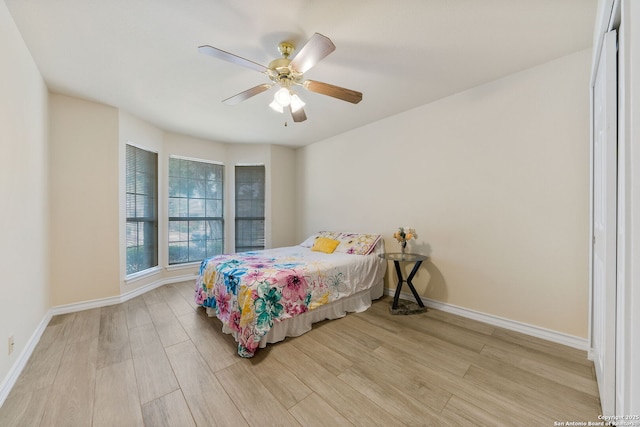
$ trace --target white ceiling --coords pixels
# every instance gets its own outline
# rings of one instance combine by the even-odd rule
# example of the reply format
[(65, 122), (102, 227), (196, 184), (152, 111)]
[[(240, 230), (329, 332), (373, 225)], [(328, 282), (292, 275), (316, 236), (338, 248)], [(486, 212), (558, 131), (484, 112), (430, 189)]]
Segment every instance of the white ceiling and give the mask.
[[(294, 146), (309, 144), (443, 97), (591, 46), (597, 0), (288, 0), (272, 1), (256, 0), (4, 0), (50, 90), (115, 106), (166, 130), (222, 142), (245, 143), (272, 143)], [(333, 40), (336, 50), (306, 73), (305, 77), (363, 92), (363, 101), (356, 105), (300, 89), (300, 95), (306, 103), (307, 122), (298, 123), (268, 108), (274, 89), (234, 106), (223, 105), (220, 101), (253, 86), (270, 82), (266, 76), (255, 71), (203, 55), (196, 48), (206, 43), (264, 65), (278, 57), (277, 44), (286, 39), (300, 46), (317, 31)]]

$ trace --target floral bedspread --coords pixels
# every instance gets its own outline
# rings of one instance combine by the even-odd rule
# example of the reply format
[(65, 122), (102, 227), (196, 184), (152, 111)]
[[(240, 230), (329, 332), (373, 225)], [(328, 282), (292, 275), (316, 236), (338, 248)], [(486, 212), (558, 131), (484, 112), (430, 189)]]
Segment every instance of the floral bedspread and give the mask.
[(368, 257), (344, 254), (328, 256), (302, 248), (291, 247), (269, 250), (216, 256), (203, 261), (200, 268), (200, 273), (196, 283), (195, 300), (197, 304), (215, 310), (215, 314), (230, 330), (238, 344), (238, 355), (245, 357), (252, 357), (257, 349), (260, 341), (269, 331), (274, 323), (300, 314), (360, 290), (352, 287), (348, 282), (355, 276), (352, 265), (345, 265), (344, 258), (355, 260)]

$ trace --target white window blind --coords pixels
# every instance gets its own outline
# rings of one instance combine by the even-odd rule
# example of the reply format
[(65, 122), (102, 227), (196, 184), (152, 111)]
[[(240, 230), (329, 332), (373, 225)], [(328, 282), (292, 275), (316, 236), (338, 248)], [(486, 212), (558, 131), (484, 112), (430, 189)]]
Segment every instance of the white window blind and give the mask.
[(157, 191), (157, 153), (144, 150), (131, 145), (126, 145), (126, 275), (132, 274), (158, 266)]
[(237, 252), (260, 250), (265, 248), (265, 169), (264, 165), (243, 166), (239, 165), (235, 167), (235, 248)]

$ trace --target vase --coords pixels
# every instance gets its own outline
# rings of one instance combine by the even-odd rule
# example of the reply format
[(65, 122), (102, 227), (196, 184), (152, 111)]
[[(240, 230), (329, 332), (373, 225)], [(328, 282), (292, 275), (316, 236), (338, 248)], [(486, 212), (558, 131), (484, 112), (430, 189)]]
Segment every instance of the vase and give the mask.
[(406, 249), (407, 243), (408, 242), (404, 241), (400, 243), (401, 247), (401, 253), (402, 257), (404, 257)]

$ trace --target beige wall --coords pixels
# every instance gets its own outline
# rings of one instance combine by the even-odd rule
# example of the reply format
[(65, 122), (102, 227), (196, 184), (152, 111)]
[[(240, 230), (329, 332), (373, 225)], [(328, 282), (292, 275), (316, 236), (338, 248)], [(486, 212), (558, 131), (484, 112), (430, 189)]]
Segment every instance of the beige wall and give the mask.
[(53, 306), (78, 302), (119, 295), (119, 245), (118, 202), (119, 198), (118, 175), (118, 112), (115, 108), (66, 96), (50, 94), (50, 129), (51, 147), (50, 151), (51, 247), (51, 281)]
[[(415, 226), (420, 238), (409, 245), (411, 251), (429, 254), (432, 258), (413, 281), (421, 295), (454, 305), (580, 337), (587, 337), (588, 272), (589, 122), (589, 73), (590, 51), (583, 51), (380, 121), (297, 151), (298, 178), (299, 239), (322, 228), (384, 233), (388, 252), (399, 249), (391, 236), (398, 226)], [(388, 286), (396, 287), (394, 278)]]
[[(0, 71), (0, 288), (0, 387), (10, 369), (16, 362), (50, 307), (48, 233), (48, 134), (47, 89), (4, 3), (0, 1), (0, 56), (3, 62)], [(13, 353), (8, 355), (8, 336), (14, 336), (15, 344)]]
[(296, 172), (295, 151), (289, 148), (275, 145), (271, 146), (270, 165), (271, 194), (268, 200), (270, 207), (268, 214), (271, 219), (270, 223), (271, 227), (270, 243), (270, 247), (278, 247), (291, 246), (300, 243), (296, 238), (296, 216), (295, 204)]

